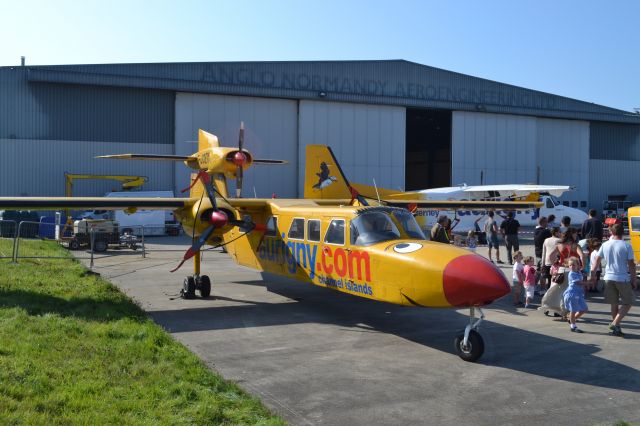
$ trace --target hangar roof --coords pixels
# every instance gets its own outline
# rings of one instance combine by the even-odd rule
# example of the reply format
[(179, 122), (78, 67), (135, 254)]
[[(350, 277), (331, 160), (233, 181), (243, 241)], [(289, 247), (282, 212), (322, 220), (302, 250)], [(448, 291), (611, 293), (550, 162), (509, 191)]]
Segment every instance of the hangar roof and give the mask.
[(124, 87), (232, 95), (321, 100), (415, 107), (515, 114), (559, 118), (640, 124), (640, 115), (617, 109), (475, 77), (402, 60), (377, 60), (373, 61), (314, 61), (163, 63), (27, 66), (27, 80), (34, 82), (41, 82)]

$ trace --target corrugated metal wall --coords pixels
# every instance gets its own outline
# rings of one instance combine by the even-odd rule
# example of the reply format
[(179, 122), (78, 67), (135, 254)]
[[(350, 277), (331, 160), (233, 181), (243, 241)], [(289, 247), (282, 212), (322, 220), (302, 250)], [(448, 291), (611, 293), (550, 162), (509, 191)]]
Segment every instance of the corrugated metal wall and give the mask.
[(536, 118), (530, 117), (462, 112), (454, 111), (452, 119), (452, 181), (454, 185), (465, 183), (470, 184), (479, 184), (482, 171), (484, 184), (516, 183), (535, 182), (536, 178)]
[(579, 202), (577, 207), (581, 207), (581, 203), (589, 200), (589, 147), (590, 143), (589, 134), (589, 123), (584, 121), (564, 120), (537, 119), (537, 163), (540, 167), (540, 184), (559, 185), (571, 185), (577, 189), (564, 194), (561, 201)]
[(0, 69), (0, 138), (21, 139), (66, 140), (168, 144), (173, 144), (174, 120), (174, 93), (168, 91), (131, 88), (28, 82), (26, 69), (19, 67), (13, 69)]
[(589, 123), (581, 121), (544, 119), (507, 115), (461, 112), (455, 111), (452, 117), (452, 183), (480, 184), (480, 176), (483, 171), (484, 184), (533, 183), (576, 186), (576, 191), (568, 192), (562, 197), (562, 201), (587, 201), (589, 197)]
[(378, 186), (388, 188), (404, 188), (406, 120), (404, 108), (315, 101), (300, 101), (299, 128), (299, 142), (300, 146), (298, 160), (300, 165), (298, 189), (303, 194), (305, 154), (305, 146), (311, 144), (325, 144), (331, 147), (348, 179), (355, 182), (371, 185), (374, 177)]
[(640, 125), (631, 125), (601, 122), (592, 122), (590, 129), (590, 138), (591, 142), (590, 151), (590, 159), (630, 161), (629, 160), (639, 161), (636, 166), (640, 169)]
[[(197, 133), (200, 128), (216, 135), (222, 146), (236, 147), (238, 143), (238, 132), (241, 120), (245, 122), (245, 146), (256, 158), (281, 159), (289, 161), (288, 165), (255, 165), (244, 174), (243, 193), (244, 197), (254, 197), (254, 189), (258, 197), (270, 197), (275, 192), (278, 197), (295, 197), (297, 192), (297, 102), (288, 100), (182, 93), (177, 93), (175, 108), (176, 121), (175, 146), (177, 155), (189, 155), (197, 150)], [(175, 172), (177, 189), (188, 185), (190, 170), (181, 164), (176, 164)], [(230, 183), (230, 191), (235, 189), (234, 183)]]
[(639, 123), (640, 117), (620, 110), (454, 72), (402, 60), (378, 61), (301, 61), (279, 62), (229, 62), (77, 65), (30, 67), (29, 80), (77, 84), (151, 88), (176, 91), (315, 100), (325, 100), (345, 102), (502, 113), (575, 119)]
[(619, 195), (624, 194), (629, 195), (627, 199), (636, 203), (640, 202), (640, 163), (636, 161), (627, 161), (605, 160), (592, 159), (590, 162), (589, 178), (590, 182), (590, 196), (589, 201), (591, 206), (598, 209), (602, 209), (602, 202), (606, 200), (609, 195)]
[[(65, 172), (109, 175), (118, 174), (145, 176), (149, 177), (149, 182), (143, 186), (142, 190), (173, 190), (173, 165), (169, 163), (97, 159), (93, 157), (101, 155), (133, 152), (155, 154), (173, 154), (173, 146), (164, 144), (107, 143), (99, 141), (26, 140), (21, 139), (0, 139), (0, 196), (65, 196)], [(74, 196), (101, 196), (115, 188), (121, 188), (117, 181), (87, 180), (74, 183)]]

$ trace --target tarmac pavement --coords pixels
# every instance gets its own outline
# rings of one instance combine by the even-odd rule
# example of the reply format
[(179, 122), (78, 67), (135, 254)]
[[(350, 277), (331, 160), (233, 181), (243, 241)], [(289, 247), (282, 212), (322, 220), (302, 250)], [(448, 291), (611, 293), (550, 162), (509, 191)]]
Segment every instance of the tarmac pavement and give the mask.
[[(590, 311), (579, 325), (585, 334), (570, 333), (568, 324), (544, 315), (538, 310), (513, 307), (509, 295), (484, 309), (487, 320), (479, 328), (485, 342), (485, 353), (477, 363), (464, 362), (454, 353), (453, 340), (468, 322), (468, 310), (409, 308), (371, 301), (270, 275), (264, 280), (259, 272), (238, 266), (220, 250), (204, 252), (202, 272), (212, 279), (212, 298), (189, 300), (176, 298), (185, 276), (193, 271), (190, 262), (171, 275), (189, 242), (180, 236), (147, 240), (147, 257), (124, 251), (96, 259), (93, 270), (120, 287), (146, 310), (152, 318), (204, 360), (206, 364), (257, 397), (292, 424), (354, 425), (419, 424), (490, 425), (503, 424), (613, 424), (622, 420), (632, 423), (640, 423), (640, 308), (636, 304), (622, 324), (626, 339), (608, 335), (609, 305), (604, 304), (601, 293), (587, 297)], [(520, 247), (525, 255), (534, 254), (531, 243)], [(502, 268), (510, 279), (510, 265)], [(486, 248), (479, 247), (478, 254), (486, 254)]]

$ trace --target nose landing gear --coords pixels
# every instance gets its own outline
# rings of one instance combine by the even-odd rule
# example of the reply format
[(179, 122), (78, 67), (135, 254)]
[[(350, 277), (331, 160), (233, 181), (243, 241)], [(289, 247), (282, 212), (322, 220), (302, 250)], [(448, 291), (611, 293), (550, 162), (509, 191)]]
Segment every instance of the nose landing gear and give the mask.
[[(481, 308), (477, 307), (470, 307), (470, 314), (469, 323), (465, 328), (464, 332), (456, 337), (454, 341), (455, 350), (459, 357), (464, 360), (469, 362), (473, 362), (479, 359), (484, 354), (484, 342), (477, 330), (480, 323), (484, 320), (484, 315)], [(476, 309), (478, 310), (480, 317), (476, 319), (475, 314)]]

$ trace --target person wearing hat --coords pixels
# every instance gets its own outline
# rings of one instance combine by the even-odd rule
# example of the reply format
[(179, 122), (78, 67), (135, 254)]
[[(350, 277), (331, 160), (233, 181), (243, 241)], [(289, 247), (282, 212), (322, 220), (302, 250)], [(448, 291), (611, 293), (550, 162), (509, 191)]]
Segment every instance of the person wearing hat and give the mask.
[(437, 220), (436, 224), (432, 227), (430, 235), (432, 241), (440, 242), (441, 243), (450, 244), (450, 239), (445, 227), (448, 221), (448, 217), (445, 215), (440, 215)]

